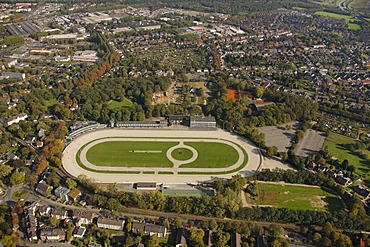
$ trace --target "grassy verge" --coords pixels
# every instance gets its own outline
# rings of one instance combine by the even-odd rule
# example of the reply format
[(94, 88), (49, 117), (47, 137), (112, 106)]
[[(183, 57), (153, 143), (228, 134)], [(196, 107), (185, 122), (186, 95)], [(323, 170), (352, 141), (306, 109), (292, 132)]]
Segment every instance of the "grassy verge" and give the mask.
[(170, 171), (159, 171), (158, 174), (165, 175), (173, 175), (174, 173)]

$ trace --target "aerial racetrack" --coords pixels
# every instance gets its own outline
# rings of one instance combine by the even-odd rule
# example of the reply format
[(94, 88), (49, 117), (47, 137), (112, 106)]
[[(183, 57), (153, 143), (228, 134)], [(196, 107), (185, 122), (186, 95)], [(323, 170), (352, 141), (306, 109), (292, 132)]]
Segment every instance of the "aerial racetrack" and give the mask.
[(255, 174), (262, 161), (258, 149), (245, 139), (233, 134), (221, 130), (205, 131), (158, 129), (103, 129), (78, 136), (64, 149), (62, 161), (64, 169), (71, 175), (75, 177), (83, 173), (97, 182), (105, 183), (134, 182), (181, 183), (189, 183), (209, 180), (213, 177), (221, 177), (228, 178), (236, 174), (241, 173), (247, 176)]

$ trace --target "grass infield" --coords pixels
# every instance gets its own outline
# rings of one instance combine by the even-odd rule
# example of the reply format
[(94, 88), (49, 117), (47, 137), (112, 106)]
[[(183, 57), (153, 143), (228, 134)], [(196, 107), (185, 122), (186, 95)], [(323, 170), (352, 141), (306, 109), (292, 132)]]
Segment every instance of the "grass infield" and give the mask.
[(193, 156), (193, 152), (190, 150), (186, 148), (178, 148), (174, 150), (173, 150), (171, 154), (172, 157), (177, 160), (183, 161), (191, 159)]
[(184, 164), (179, 167), (183, 168), (219, 168), (228, 167), (233, 165), (239, 160), (239, 155), (235, 148), (234, 148), (229, 145), (223, 143), (207, 142), (185, 142), (184, 144), (192, 147), (196, 149), (198, 153), (198, 158), (194, 161), (188, 164)]
[(167, 158), (166, 153), (169, 148), (178, 144), (177, 142), (161, 142), (125, 141), (108, 141), (106, 142), (98, 143), (89, 149), (86, 154), (86, 157), (89, 162), (97, 166), (126, 167), (173, 167), (173, 164)]
[(271, 183), (273, 184), (265, 183), (258, 183), (257, 186), (258, 195), (253, 198), (247, 195), (247, 199), (248, 203), (253, 204), (283, 208), (293, 209), (308, 210), (325, 210), (333, 212), (339, 210), (343, 209), (343, 205), (339, 197), (332, 193), (322, 188), (316, 187), (310, 187), (293, 185), (281, 184)]

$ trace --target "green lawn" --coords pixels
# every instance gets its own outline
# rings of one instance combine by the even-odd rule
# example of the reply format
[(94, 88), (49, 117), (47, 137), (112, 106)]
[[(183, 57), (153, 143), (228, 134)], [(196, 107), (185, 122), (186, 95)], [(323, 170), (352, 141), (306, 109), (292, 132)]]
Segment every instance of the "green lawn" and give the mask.
[(128, 167), (173, 167), (173, 164), (166, 158), (166, 153), (169, 148), (178, 144), (178, 142), (171, 142), (135, 141), (108, 141), (102, 143), (96, 144), (87, 151), (86, 156), (87, 160), (91, 163), (98, 166)]
[[(328, 146), (329, 154), (333, 156), (339, 160), (341, 162), (345, 159), (349, 160), (349, 164), (355, 166), (356, 170), (354, 171), (359, 175), (365, 175), (369, 172), (370, 168), (370, 161), (368, 160), (363, 159), (351, 151), (346, 148), (345, 149), (345, 144), (349, 144), (354, 143), (357, 141), (348, 137), (332, 133), (330, 133), (325, 142), (324, 146)], [(364, 150), (360, 150), (364, 152), (368, 152), (370, 151)]]
[(52, 100), (45, 101), (45, 106), (50, 107), (55, 105), (59, 102), (58, 101), (57, 99), (50, 99)]
[(350, 22), (356, 21), (354, 20), (356, 19), (349, 15), (344, 15), (328, 12), (322, 11), (318, 11), (314, 13), (317, 15), (321, 15), (322, 16), (334, 18), (339, 19), (343, 19), (347, 22), (348, 26), (348, 28), (353, 30), (357, 30), (361, 29), (360, 25), (352, 23)]
[(196, 149), (198, 153), (198, 156), (196, 160), (188, 164), (184, 164), (179, 167), (183, 168), (220, 168), (227, 167), (231, 166), (237, 162), (239, 158), (238, 152), (234, 148), (229, 145), (223, 143), (205, 142), (185, 142), (184, 144), (192, 147)]
[(28, 192), (25, 190), (23, 189), (19, 189), (21, 190), (18, 190), (11, 195), (11, 199), (15, 201), (19, 201), (18, 200), (26, 198), (28, 196)]
[(191, 159), (193, 156), (193, 152), (190, 150), (186, 148), (178, 148), (174, 150), (173, 150), (171, 154), (171, 155), (174, 159), (182, 161)]
[(132, 102), (129, 100), (125, 98), (121, 101), (118, 101), (112, 100), (108, 102), (109, 108), (110, 109), (115, 109), (124, 107), (128, 107), (132, 105)]
[(332, 212), (338, 210), (343, 209), (343, 206), (339, 197), (321, 188), (282, 184), (272, 183), (258, 183), (257, 188), (258, 194), (256, 198), (251, 198), (247, 193), (247, 199), (248, 203), (253, 204), (283, 208), (293, 209), (310, 210), (327, 210)]

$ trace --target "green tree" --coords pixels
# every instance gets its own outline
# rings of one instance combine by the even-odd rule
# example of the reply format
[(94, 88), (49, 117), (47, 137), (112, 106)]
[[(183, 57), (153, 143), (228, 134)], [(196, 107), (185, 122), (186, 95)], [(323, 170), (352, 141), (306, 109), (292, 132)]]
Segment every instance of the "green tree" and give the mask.
[(67, 178), (65, 184), (66, 182), (67, 187), (70, 189), (72, 189), (76, 187), (77, 186), (77, 182), (70, 178)]
[(267, 147), (266, 151), (266, 155), (270, 157), (272, 157), (276, 155), (277, 155), (278, 149), (276, 146), (269, 146), (271, 147)]
[(25, 181), (25, 174), (21, 172), (14, 172), (10, 177), (9, 184), (10, 182), (10, 186), (15, 186), (23, 184)]
[(49, 222), (52, 227), (56, 227), (59, 226), (60, 222), (60, 220), (53, 216), (54, 217), (50, 217), (49, 220)]

